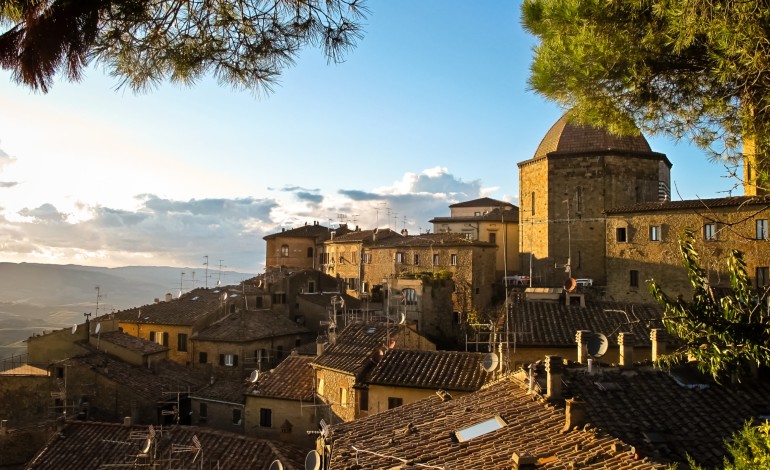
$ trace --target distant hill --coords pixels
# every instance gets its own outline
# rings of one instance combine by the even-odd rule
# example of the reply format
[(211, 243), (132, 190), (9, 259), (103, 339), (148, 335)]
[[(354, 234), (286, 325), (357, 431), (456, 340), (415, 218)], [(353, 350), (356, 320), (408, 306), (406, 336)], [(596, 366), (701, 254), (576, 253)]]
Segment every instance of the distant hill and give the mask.
[(167, 292), (177, 297), (180, 289), (181, 273), (185, 273), (182, 285), (184, 292), (192, 288), (193, 270), (195, 274), (195, 287), (214, 286), (220, 278), (223, 284), (236, 284), (255, 275), (251, 273), (209, 270), (209, 278), (206, 282), (204, 269), (134, 266), (114, 268), (28, 263), (0, 263), (0, 340), (0, 358), (23, 352), (24, 348), (22, 341), (35, 332), (61, 328), (85, 321), (83, 313), (95, 314), (97, 297), (96, 286), (99, 286), (99, 315), (119, 310), (152, 303), (156, 297), (162, 299)]

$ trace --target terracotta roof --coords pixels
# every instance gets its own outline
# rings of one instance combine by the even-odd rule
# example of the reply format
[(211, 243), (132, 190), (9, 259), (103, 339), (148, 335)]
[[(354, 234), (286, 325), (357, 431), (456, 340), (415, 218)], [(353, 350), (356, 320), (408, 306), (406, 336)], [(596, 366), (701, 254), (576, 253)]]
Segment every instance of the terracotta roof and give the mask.
[(34, 376), (48, 376), (49, 372), (45, 369), (42, 369), (38, 367), (26, 364), (13, 368), (2, 371), (0, 371), (0, 375), (6, 375), (13, 376), (11, 375)]
[[(405, 462), (408, 468), (414, 468), (475, 469), (512, 469), (512, 453), (531, 454), (538, 458), (542, 469), (569, 468), (592, 469), (638, 469), (665, 468), (665, 465), (642, 460), (634, 460), (631, 446), (599, 430), (578, 428), (562, 433), (565, 422), (564, 408), (548, 406), (528, 394), (525, 385), (511, 377), (507, 377), (475, 393), (446, 401), (436, 396), (350, 422), (331, 426), (331, 449), (330, 470), (347, 468), (368, 469), (397, 468)], [(458, 441), (455, 432), (491, 419), (498, 415), (507, 424), (501, 428), (462, 442)]]
[(401, 234), (388, 228), (383, 229), (361, 230), (353, 231), (340, 236), (335, 236), (334, 240), (329, 240), (325, 243), (329, 244), (333, 243), (362, 242), (366, 244), (375, 240), (380, 240), (393, 237), (401, 237)]
[(568, 113), (565, 113), (549, 130), (544, 137), (538, 147), (533, 158), (539, 158), (555, 153), (584, 153), (614, 151), (638, 153), (652, 153), (651, 149), (646, 139), (641, 133), (634, 136), (624, 136), (614, 135), (603, 129), (591, 126), (580, 125), (569, 121)]
[(168, 398), (163, 393), (169, 391), (188, 390), (193, 391), (203, 388), (208, 382), (202, 372), (191, 369), (166, 359), (154, 362), (151, 367), (134, 365), (115, 359), (108, 355), (101, 352), (95, 352), (86, 355), (74, 357), (61, 362), (79, 363), (91, 368), (96, 373), (135, 392), (143, 397), (155, 400), (164, 401)]
[[(311, 363), (317, 366), (351, 374), (357, 376), (373, 363), (371, 359), (372, 353), (378, 348), (385, 347), (385, 338), (388, 330), (385, 324), (381, 323), (376, 324), (354, 323), (347, 326), (337, 337), (336, 344), (328, 345), (324, 352)], [(398, 331), (391, 325), (391, 337)]]
[[(62, 431), (54, 434), (44, 449), (27, 465), (26, 469), (87, 470), (112, 467), (134, 468), (135, 463), (140, 467), (150, 464), (151, 455), (155, 453), (159, 469), (184, 468), (219, 468), (231, 470), (243, 470), (266, 469), (273, 460), (281, 460), (284, 469), (303, 470), (306, 451), (289, 444), (253, 438), (237, 434), (191, 426), (178, 426), (171, 428), (156, 427), (156, 447), (149, 457), (138, 457), (147, 440), (148, 426), (136, 426), (128, 427), (120, 424), (70, 421)], [(181, 445), (194, 450), (193, 436), (197, 437), (203, 451), (198, 455), (192, 451), (172, 453), (172, 449), (179, 451)]]
[(283, 230), (263, 237), (264, 240), (268, 240), (273, 238), (284, 237), (309, 238), (316, 238), (320, 240), (328, 240), (331, 236), (331, 232), (335, 231), (335, 236), (344, 234), (350, 231), (346, 225), (342, 224), (339, 228), (335, 229), (316, 224), (311, 224), (298, 227), (293, 229)]
[(248, 390), (248, 383), (242, 379), (234, 379), (230, 377), (221, 377), (212, 384), (207, 385), (200, 389), (190, 394), (191, 398), (198, 398), (206, 400), (214, 400), (237, 404), (244, 404), (243, 394)]
[(130, 335), (118, 330), (107, 332), (98, 335), (92, 334), (91, 336), (95, 338), (98, 336), (100, 341), (105, 341), (142, 354), (143, 355), (148, 355), (168, 350), (168, 347), (152, 342), (143, 339), (135, 336)]
[(160, 302), (120, 311), (114, 314), (116, 319), (121, 322), (131, 323), (177, 325), (191, 326), (206, 315), (222, 308), (222, 296), (227, 293), (229, 301), (239, 298), (242, 290), (237, 286), (225, 286), (223, 287), (206, 289), (198, 288), (183, 294), (180, 298), (167, 302)]
[[(583, 308), (576, 306), (567, 306), (562, 303), (549, 302), (528, 301), (514, 304), (512, 317), (518, 331), (517, 345), (521, 347), (534, 346), (568, 346), (575, 345), (575, 335), (578, 330), (587, 330), (605, 334), (612, 345), (617, 345), (617, 334), (621, 332), (633, 332), (633, 347), (651, 347), (650, 330), (654, 328), (662, 328), (662, 310), (657, 304), (626, 304), (614, 302), (590, 302)], [(628, 315), (617, 311), (622, 310)]]
[(430, 220), (429, 223), (441, 223), (464, 222), (487, 221), (494, 222), (498, 222), (502, 220), (506, 222), (518, 222), (519, 216), (519, 208), (513, 205), (513, 208), (502, 212), (497, 208), (496, 208), (478, 216), (464, 216), (436, 217)]
[(706, 468), (721, 467), (725, 450), (723, 441), (741, 428), (746, 420), (753, 419), (758, 422), (760, 415), (770, 415), (770, 384), (763, 382), (747, 382), (735, 385), (720, 386), (686, 368), (675, 368), (669, 372), (649, 367), (638, 367), (633, 369), (601, 368), (599, 375), (587, 375), (584, 368), (568, 369), (562, 379), (566, 384), (565, 396), (572, 395), (586, 402), (588, 419), (591, 425), (609, 433), (635, 446), (642, 454), (684, 462), (688, 454)]
[(193, 336), (197, 340), (235, 342), (249, 342), (261, 339), (290, 335), (300, 335), (309, 333), (308, 329), (287, 318), (286, 314), (276, 313), (266, 310), (258, 311), (242, 311), (230, 314), (226, 317), (214, 323)]
[(456, 203), (449, 206), (451, 208), (475, 207), (506, 206), (513, 206), (511, 203), (487, 197)]
[(363, 381), (370, 384), (435, 389), (442, 389), (450, 391), (474, 391), (479, 389), (492, 378), (493, 374), (486, 372), (481, 366), (485, 354), (481, 353), (449, 351), (432, 351), (389, 349)]
[(335, 296), (341, 296), (344, 300), (346, 309), (355, 308), (359, 308), (361, 304), (360, 300), (347, 294), (343, 294), (330, 292), (318, 292), (316, 293), (308, 293), (298, 294), (299, 297), (314, 304), (326, 307), (331, 306), (331, 299)]
[(312, 356), (290, 355), (286, 358), (276, 367), (272, 371), (260, 374), (259, 378), (256, 384), (249, 387), (248, 393), (253, 396), (284, 399), (289, 400), (312, 400), (314, 391), (314, 373), (310, 364), (316, 358)]
[(394, 237), (379, 241), (372, 245), (373, 248), (402, 247), (409, 247), (446, 246), (469, 246), (494, 247), (495, 245), (490, 243), (477, 240), (470, 240), (464, 234), (443, 232), (441, 233), (434, 233), (406, 236), (398, 238)]
[(706, 199), (702, 199), (675, 201), (668, 201), (639, 203), (610, 209), (605, 212), (608, 214), (618, 214), (622, 213), (667, 211), (686, 210), (700, 210), (706, 213), (710, 209), (728, 207), (753, 206), (760, 205), (770, 206), (770, 195), (765, 195), (761, 196), (741, 196)]

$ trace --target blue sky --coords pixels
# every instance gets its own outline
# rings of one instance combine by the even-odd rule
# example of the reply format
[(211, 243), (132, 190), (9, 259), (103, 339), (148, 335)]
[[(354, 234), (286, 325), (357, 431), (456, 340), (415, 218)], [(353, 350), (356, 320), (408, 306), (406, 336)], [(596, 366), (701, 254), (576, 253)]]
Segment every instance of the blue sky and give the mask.
[[(207, 78), (190, 88), (166, 85), (139, 96), (121, 88), (96, 64), (79, 84), (58, 80), (48, 94), (35, 93), (12, 82), (8, 73), (0, 70), (0, 247), (2, 260), (111, 266), (134, 265), (199, 266), (206, 255), (234, 269), (257, 272), (264, 264), (264, 234), (318, 220), (325, 225), (346, 222), (364, 227), (387, 226), (413, 231), (430, 229), (429, 218), (448, 215), (448, 204), (484, 196), (518, 203), (518, 162), (531, 157), (546, 132), (563, 111), (527, 89), (526, 81), (534, 41), (519, 25), (519, 2), (492, 0), (479, 4), (446, 0), (370, 0), (364, 38), (341, 64), (328, 64), (319, 49), (305, 49), (294, 67), (286, 69), (271, 94), (257, 95), (224, 87)], [(654, 150), (667, 154), (672, 163), (673, 198), (719, 197), (734, 186), (722, 165), (708, 162), (703, 153), (686, 145), (647, 136)]]

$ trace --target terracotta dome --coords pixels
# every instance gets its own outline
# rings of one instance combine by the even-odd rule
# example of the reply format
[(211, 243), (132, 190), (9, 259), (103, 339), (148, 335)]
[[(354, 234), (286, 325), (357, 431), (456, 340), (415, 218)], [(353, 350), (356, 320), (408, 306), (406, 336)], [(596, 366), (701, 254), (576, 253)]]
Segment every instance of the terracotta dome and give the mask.
[(635, 136), (624, 136), (612, 135), (604, 129), (576, 124), (568, 122), (567, 114), (564, 114), (548, 131), (538, 147), (533, 158), (543, 157), (552, 152), (568, 154), (575, 153), (585, 153), (615, 151), (626, 153), (653, 153), (646, 139), (641, 133)]

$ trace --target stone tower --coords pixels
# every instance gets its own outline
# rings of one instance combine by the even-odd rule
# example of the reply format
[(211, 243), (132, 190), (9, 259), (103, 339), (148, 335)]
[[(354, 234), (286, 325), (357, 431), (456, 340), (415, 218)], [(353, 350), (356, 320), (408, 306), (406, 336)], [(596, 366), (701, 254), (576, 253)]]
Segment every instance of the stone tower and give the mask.
[(605, 210), (639, 202), (651, 202), (669, 199), (671, 163), (664, 154), (652, 151), (644, 136), (615, 136), (602, 129), (570, 123), (566, 113), (547, 132), (532, 158), (519, 163), (520, 213), (520, 237), (521, 269), (526, 273), (531, 268), (534, 286), (561, 286), (567, 276), (565, 265), (569, 262), (573, 278), (592, 278), (595, 285), (606, 285), (605, 254)]

